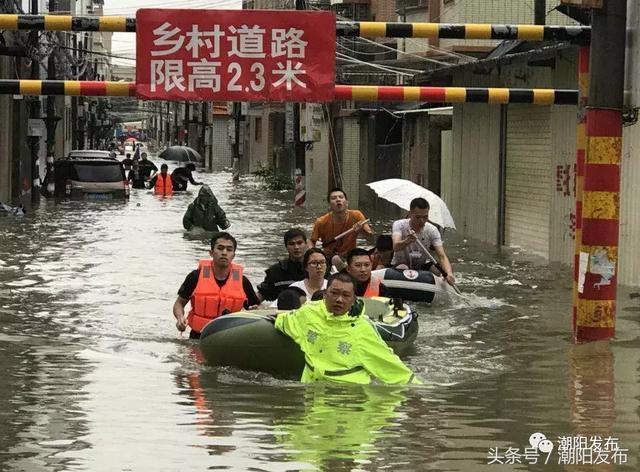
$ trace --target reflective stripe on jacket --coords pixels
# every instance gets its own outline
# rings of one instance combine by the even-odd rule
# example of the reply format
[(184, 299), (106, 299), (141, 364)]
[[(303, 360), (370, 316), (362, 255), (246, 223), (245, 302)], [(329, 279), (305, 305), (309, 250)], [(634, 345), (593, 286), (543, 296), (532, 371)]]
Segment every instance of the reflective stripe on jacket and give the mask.
[(380, 280), (376, 277), (371, 276), (367, 285), (365, 292), (363, 296), (366, 297), (376, 297), (380, 295)]
[(156, 176), (156, 180), (154, 190), (155, 193), (166, 194), (173, 194), (173, 187), (171, 177), (168, 173), (165, 177), (160, 172)]
[(277, 315), (275, 327), (290, 337), (299, 345), (305, 356), (306, 365), (301, 378), (302, 383), (323, 380), (362, 384), (369, 384), (374, 377), (385, 383), (394, 384), (419, 383), (412, 372), (384, 342), (373, 324), (365, 314), (353, 317), (347, 314), (336, 316), (327, 311), (324, 300), (306, 304), (298, 310)]
[(218, 317), (226, 310), (232, 313), (242, 310), (244, 302), (247, 298), (243, 288), (243, 267), (231, 262), (229, 276), (223, 287), (219, 286), (215, 278), (211, 259), (199, 261), (199, 275), (198, 282), (191, 298), (191, 310), (187, 318), (189, 326), (196, 332), (200, 332), (209, 321)]

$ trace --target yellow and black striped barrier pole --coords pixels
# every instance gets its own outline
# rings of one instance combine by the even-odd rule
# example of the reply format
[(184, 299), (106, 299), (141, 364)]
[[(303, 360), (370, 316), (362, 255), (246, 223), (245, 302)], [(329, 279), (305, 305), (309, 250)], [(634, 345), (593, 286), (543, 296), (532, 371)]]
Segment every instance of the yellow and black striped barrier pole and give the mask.
[[(445, 87), (381, 86), (357, 85), (335, 85), (335, 100), (376, 101), (451, 103), (486, 103), (493, 104), (526, 103), (537, 105), (576, 105), (578, 100), (578, 90), (548, 89), (483, 88)], [(6, 79), (0, 81), (0, 94), (31, 95), (65, 95), (88, 96), (136, 96), (135, 82), (82, 81), (29, 80)]]
[(578, 92), (574, 90), (550, 89), (491, 88), (449, 87), (384, 86), (352, 85), (335, 85), (335, 100), (373, 101), (390, 101), (446, 103), (486, 103), (493, 104), (526, 103), (538, 105), (576, 105), (578, 100)]
[[(588, 43), (590, 39), (591, 28), (587, 26), (523, 25), (483, 24), (406, 23), (390, 22), (358, 22), (336, 21), (336, 36), (352, 37), (356, 36), (372, 38), (376, 37), (462, 39), (473, 40), (483, 39), (496, 40), (526, 40), (533, 41), (552, 40)], [(118, 16), (89, 16), (0, 14), (0, 30), (76, 31), (136, 32), (136, 19), (132, 17)]]
[(35, 96), (46, 95), (89, 96), (106, 96), (115, 97), (119, 96), (132, 97), (136, 96), (135, 82), (94, 81), (76, 81), (54, 80), (32, 80), (2, 79), (0, 82), (0, 94), (27, 95)]
[(492, 40), (527, 40), (532, 41), (553, 40), (589, 43), (591, 28), (586, 26), (516, 25), (490, 24), (461, 24), (427, 23), (368, 22), (350, 22), (338, 21), (337, 26), (337, 35), (351, 37), (357, 36), (366, 37), (424, 38), (437, 39), (456, 39), (477, 40), (481, 39)]
[(0, 14), (0, 30), (64, 31), (91, 32), (135, 32), (136, 28), (136, 19), (123, 16), (81, 16), (59, 15), (38, 15)]

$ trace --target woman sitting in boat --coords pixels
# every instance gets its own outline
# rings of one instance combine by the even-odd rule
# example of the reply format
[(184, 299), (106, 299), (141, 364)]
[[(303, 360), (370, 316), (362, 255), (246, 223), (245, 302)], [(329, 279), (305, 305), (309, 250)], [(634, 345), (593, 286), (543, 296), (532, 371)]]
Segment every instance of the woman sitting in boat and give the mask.
[(306, 276), (303, 280), (293, 283), (288, 287), (296, 287), (301, 289), (305, 292), (307, 300), (311, 300), (312, 295), (317, 291), (326, 289), (327, 283), (325, 276), (327, 272), (327, 260), (323, 252), (320, 248), (311, 248), (306, 251), (303, 258), (303, 266)]

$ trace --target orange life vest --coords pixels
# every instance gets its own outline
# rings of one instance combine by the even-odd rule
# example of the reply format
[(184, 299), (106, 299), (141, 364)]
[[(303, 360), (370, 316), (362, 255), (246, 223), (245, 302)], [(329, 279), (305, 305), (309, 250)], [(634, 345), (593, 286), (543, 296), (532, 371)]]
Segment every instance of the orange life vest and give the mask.
[(365, 292), (363, 296), (366, 297), (375, 297), (379, 296), (380, 286), (380, 280), (377, 278), (371, 277), (368, 284)]
[(199, 261), (199, 275), (198, 282), (191, 298), (191, 310), (187, 318), (188, 323), (192, 330), (200, 333), (208, 322), (220, 316), (224, 310), (236, 312), (241, 310), (247, 297), (243, 288), (243, 267), (231, 262), (229, 276), (225, 284), (220, 288), (215, 278), (211, 259)]
[(156, 174), (156, 179), (154, 191), (155, 193), (164, 194), (173, 194), (173, 187), (171, 177), (168, 173), (165, 177), (160, 173)]

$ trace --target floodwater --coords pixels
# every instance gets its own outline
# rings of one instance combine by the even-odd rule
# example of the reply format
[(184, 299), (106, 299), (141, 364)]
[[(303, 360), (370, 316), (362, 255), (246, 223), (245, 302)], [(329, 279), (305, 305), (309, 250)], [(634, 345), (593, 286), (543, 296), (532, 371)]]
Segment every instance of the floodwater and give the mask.
[[(185, 234), (181, 226), (182, 213), (198, 189), (190, 186), (190, 193), (163, 200), (144, 190), (134, 190), (130, 202), (45, 202), (25, 219), (0, 219), (0, 471), (193, 471), (213, 469), (265, 471), (302, 470), (482, 471), (503, 470), (639, 470), (640, 413), (640, 301), (638, 289), (620, 288), (616, 341), (575, 347), (570, 343), (571, 271), (567, 268), (550, 266), (525, 255), (457, 239), (455, 233), (447, 234), (448, 250), (466, 299), (452, 305), (418, 306), (421, 326), (415, 353), (405, 360), (426, 381), (423, 387), (304, 385), (259, 374), (203, 366), (196, 344), (177, 334), (171, 311), (179, 284), (209, 248), (206, 235)], [(228, 173), (198, 175), (217, 193), (239, 241), (236, 261), (242, 263), (255, 286), (261, 281), (264, 268), (284, 253), (281, 233), (296, 222), (309, 229), (316, 211), (292, 209), (290, 195), (271, 193), (250, 177), (233, 186)], [(555, 448), (550, 452), (530, 449), (529, 438), (535, 432), (545, 434)], [(572, 446), (579, 434), (595, 440), (581, 450)], [(600, 465), (568, 465), (595, 459), (598, 446)], [(389, 228), (373, 217), (377, 231)]]

